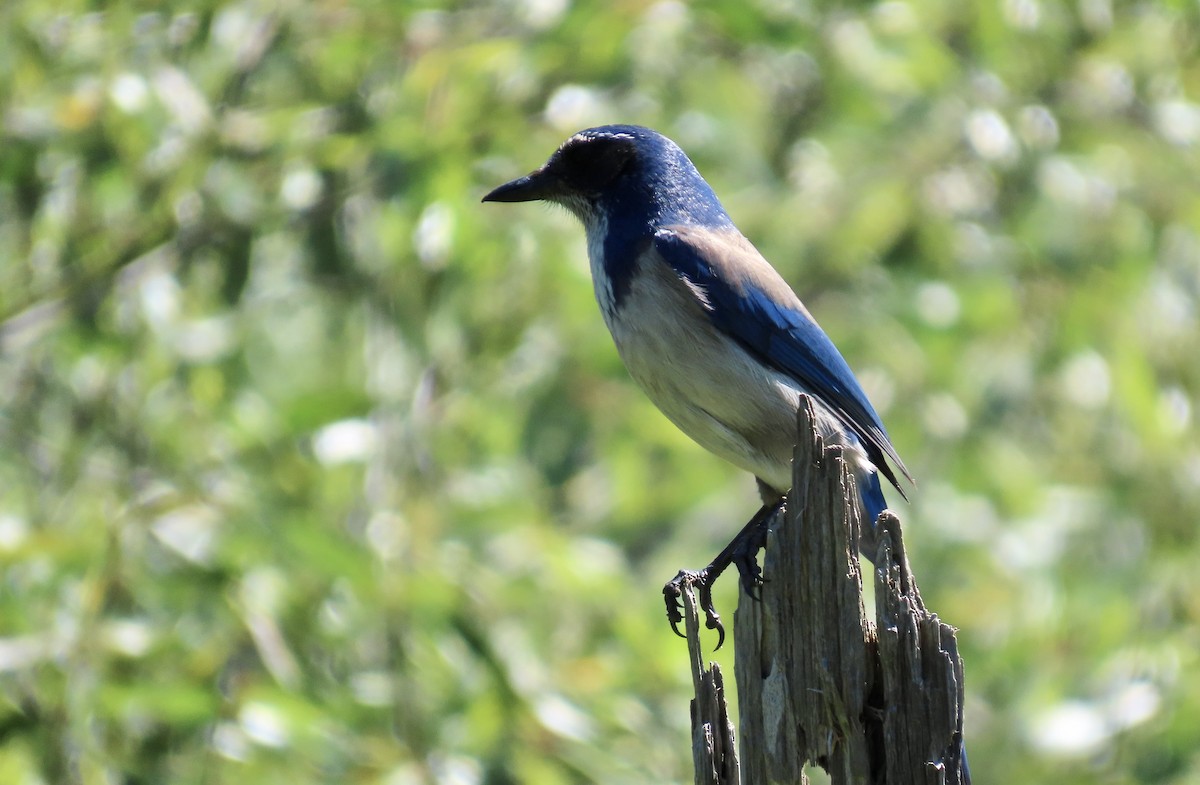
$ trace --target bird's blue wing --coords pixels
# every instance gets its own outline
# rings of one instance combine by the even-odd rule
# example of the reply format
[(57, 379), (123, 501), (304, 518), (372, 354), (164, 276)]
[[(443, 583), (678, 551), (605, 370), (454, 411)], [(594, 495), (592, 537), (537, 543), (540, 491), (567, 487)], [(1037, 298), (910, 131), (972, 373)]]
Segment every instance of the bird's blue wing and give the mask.
[(656, 232), (653, 245), (662, 259), (703, 294), (705, 308), (712, 323), (768, 365), (793, 378), (838, 417), (859, 438), (873, 463), (904, 495), (895, 476), (883, 458), (888, 457), (907, 478), (912, 479), (895, 450), (877, 414), (848, 365), (831, 340), (804, 309), (783, 280), (739, 234), (733, 242), (729, 236), (694, 227), (672, 227)]

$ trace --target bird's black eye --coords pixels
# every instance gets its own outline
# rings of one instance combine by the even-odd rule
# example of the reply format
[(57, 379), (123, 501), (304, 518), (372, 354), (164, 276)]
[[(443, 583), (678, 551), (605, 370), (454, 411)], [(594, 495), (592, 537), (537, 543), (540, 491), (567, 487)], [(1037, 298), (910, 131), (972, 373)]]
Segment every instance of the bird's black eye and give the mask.
[(610, 185), (631, 166), (635, 157), (635, 150), (632, 139), (614, 138), (579, 138), (572, 140), (559, 151), (557, 166), (563, 179), (572, 189), (582, 193), (595, 193)]

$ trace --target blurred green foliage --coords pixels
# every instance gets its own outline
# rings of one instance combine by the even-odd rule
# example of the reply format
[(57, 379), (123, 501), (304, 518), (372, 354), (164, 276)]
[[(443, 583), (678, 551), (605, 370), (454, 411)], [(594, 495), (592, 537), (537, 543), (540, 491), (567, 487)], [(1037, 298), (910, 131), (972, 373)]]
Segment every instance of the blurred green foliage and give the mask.
[[(851, 3), (493, 0), (460, 3), (314, 2), (91, 3), (7, 0), (0, 14), (0, 781), (8, 783), (647, 783), (691, 781), (686, 650), (665, 625), (658, 587), (680, 567), (702, 565), (757, 506), (751, 480), (688, 443), (629, 383), (593, 305), (581, 230), (561, 211), (477, 203), (486, 189), (538, 165), (570, 132), (607, 121), (648, 124), (675, 138), (693, 157), (741, 227), (791, 281), (858, 371), (920, 485), (901, 512), (927, 604), (959, 629), (968, 680), (967, 732), (979, 782), (1190, 783), (1200, 781), (1200, 100), (1200, 28), (1194, 3), (1030, 0)], [(717, 602), (729, 618), (736, 598), (727, 580)]]

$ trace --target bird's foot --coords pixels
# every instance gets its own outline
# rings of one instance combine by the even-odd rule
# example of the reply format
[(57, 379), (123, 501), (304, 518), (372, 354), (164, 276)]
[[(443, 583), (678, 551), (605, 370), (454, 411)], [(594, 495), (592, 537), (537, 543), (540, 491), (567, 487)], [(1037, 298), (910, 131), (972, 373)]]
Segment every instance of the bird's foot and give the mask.
[(684, 620), (681, 598), (686, 586), (698, 587), (698, 605), (705, 613), (707, 629), (718, 631), (719, 637), (716, 649), (720, 649), (725, 639), (725, 632), (719, 615), (715, 610), (712, 597), (712, 586), (724, 570), (732, 563), (737, 565), (742, 584), (748, 595), (757, 600), (761, 599), (761, 587), (765, 580), (756, 559), (757, 552), (765, 547), (771, 519), (785, 506), (785, 499), (781, 498), (771, 503), (766, 503), (736, 536), (706, 568), (697, 571), (681, 570), (663, 589), (668, 619), (677, 636), (686, 637), (679, 629), (679, 622)]
[(731, 544), (731, 560), (738, 570), (742, 586), (747, 595), (757, 601), (761, 601), (761, 589), (765, 581), (762, 570), (757, 561), (757, 553), (765, 547), (771, 518), (767, 516), (758, 518), (739, 535)]
[(698, 605), (705, 615), (707, 629), (716, 630), (719, 636), (716, 649), (720, 649), (725, 639), (725, 631), (719, 615), (715, 610), (712, 595), (712, 583), (717, 576), (710, 574), (711, 567), (696, 571), (690, 570), (680, 570), (676, 576), (664, 586), (663, 591), (668, 619), (674, 632), (681, 637), (686, 637), (680, 630), (678, 624), (684, 620), (683, 611), (682, 596), (687, 586), (698, 587)]
[(738, 570), (742, 586), (747, 596), (756, 601), (761, 601), (761, 589), (765, 582), (761, 568), (758, 564), (756, 556), (757, 549), (752, 550), (748, 549), (743, 552), (734, 555), (733, 562)]

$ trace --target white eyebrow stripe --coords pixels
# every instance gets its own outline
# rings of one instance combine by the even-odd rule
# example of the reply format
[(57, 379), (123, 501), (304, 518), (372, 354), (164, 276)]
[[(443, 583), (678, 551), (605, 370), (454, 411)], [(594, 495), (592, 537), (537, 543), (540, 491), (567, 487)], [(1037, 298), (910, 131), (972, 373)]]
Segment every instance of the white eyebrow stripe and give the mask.
[(635, 138), (632, 134), (621, 132), (580, 132), (571, 137), (564, 145), (577, 141), (591, 140), (604, 138), (607, 139), (619, 139), (634, 140)]

